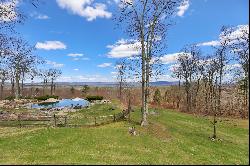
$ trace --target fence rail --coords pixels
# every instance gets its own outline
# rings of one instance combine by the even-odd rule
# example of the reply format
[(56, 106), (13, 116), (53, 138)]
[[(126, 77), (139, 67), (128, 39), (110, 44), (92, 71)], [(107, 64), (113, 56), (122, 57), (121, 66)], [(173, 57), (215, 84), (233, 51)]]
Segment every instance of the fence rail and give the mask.
[(100, 116), (92, 117), (91, 116), (73, 117), (68, 115), (64, 116), (55, 115), (51, 116), (43, 116), (29, 117), (19, 116), (15, 119), (0, 119), (0, 126), (3, 127), (25, 127), (40, 126), (44, 126), (65, 127), (79, 127), (98, 126), (110, 123), (119, 121), (124, 119), (128, 112), (124, 111), (113, 115)]

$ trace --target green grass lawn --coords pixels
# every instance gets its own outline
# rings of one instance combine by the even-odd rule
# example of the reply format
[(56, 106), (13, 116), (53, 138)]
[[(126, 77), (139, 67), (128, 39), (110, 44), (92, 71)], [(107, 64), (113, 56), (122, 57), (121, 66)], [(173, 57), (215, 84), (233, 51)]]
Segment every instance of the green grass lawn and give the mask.
[[(154, 110), (158, 113), (149, 117), (150, 125), (145, 128), (140, 127), (137, 122), (140, 120), (140, 111), (136, 110), (132, 115), (132, 122), (118, 122), (98, 127), (80, 128), (0, 128), (0, 164), (249, 164), (249, 136), (248, 121), (244, 120), (232, 120), (226, 121), (224, 118), (218, 125), (218, 136), (221, 140), (212, 142), (209, 138), (212, 134), (212, 127), (208, 118), (194, 116), (169, 110)], [(75, 114), (76, 116), (91, 115), (109, 114), (108, 109), (103, 109), (103, 105), (96, 105), (94, 109), (90, 109), (90, 112), (83, 110)], [(134, 126), (140, 135), (132, 136), (127, 132), (129, 126)], [(115, 109), (112, 113), (119, 111)]]

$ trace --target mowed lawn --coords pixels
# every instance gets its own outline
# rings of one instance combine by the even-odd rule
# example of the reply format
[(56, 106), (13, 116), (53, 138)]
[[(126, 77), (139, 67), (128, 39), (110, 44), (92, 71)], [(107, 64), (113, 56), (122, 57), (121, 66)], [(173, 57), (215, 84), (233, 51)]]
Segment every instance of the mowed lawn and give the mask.
[[(218, 126), (218, 136), (221, 140), (211, 141), (208, 137), (212, 135), (212, 127), (209, 119), (202, 117), (197, 117), (190, 115), (169, 110), (154, 110), (154, 114), (150, 114), (150, 125), (144, 129), (138, 125), (140, 117), (140, 111), (138, 110), (132, 113), (132, 122), (118, 122), (96, 127), (80, 128), (0, 128), (0, 164), (249, 164), (249, 129), (247, 120), (229, 120), (223, 119)], [(128, 132), (129, 126), (135, 126), (138, 136), (131, 136)]]

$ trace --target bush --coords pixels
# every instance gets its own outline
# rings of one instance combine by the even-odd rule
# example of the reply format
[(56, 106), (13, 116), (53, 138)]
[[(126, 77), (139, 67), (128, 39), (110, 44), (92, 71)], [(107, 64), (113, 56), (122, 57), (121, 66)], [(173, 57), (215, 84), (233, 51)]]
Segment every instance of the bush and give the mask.
[(161, 97), (162, 99), (161, 94), (161, 93), (159, 89), (157, 89), (154, 94), (153, 99), (154, 102), (158, 104), (162, 103), (161, 102)]
[(30, 96), (26, 96), (24, 97), (19, 97), (22, 99), (34, 99)]
[(13, 96), (9, 96), (4, 99), (6, 100), (14, 100), (16, 98)]
[(53, 98), (58, 99), (58, 96), (52, 95), (45, 95), (47, 96), (43, 96), (35, 97), (35, 99), (40, 100), (46, 100), (50, 98)]
[(86, 98), (88, 101), (99, 100), (103, 100), (103, 96), (87, 96)]

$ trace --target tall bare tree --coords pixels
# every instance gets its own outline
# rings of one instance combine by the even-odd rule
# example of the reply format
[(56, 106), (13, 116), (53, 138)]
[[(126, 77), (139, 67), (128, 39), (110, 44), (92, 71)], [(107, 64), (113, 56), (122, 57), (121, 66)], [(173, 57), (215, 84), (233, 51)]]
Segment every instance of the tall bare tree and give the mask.
[(52, 96), (54, 92), (55, 94), (55, 80), (59, 77), (60, 77), (62, 73), (61, 70), (57, 69), (49, 69), (48, 72), (48, 79), (50, 79), (51, 84), (51, 88), (50, 93)]
[[(199, 67), (200, 55), (201, 53), (197, 46), (193, 45), (189, 45), (191, 46), (186, 46), (179, 54), (177, 60), (177, 66), (174, 71), (174, 75), (180, 79), (182, 79), (184, 81), (184, 85), (186, 94), (186, 111), (189, 112), (192, 110), (192, 106), (194, 106), (196, 101), (196, 96), (197, 92), (199, 89), (199, 78), (200, 80), (199, 73)], [(194, 90), (196, 87), (195, 94), (193, 94)], [(196, 83), (196, 86), (193, 85)], [(193, 105), (192, 103), (193, 101)]]
[(243, 82), (243, 90), (245, 107), (248, 109), (249, 93), (249, 26), (247, 25), (243, 25), (238, 27), (233, 28), (234, 31), (232, 33), (234, 33), (238, 31), (238, 33), (234, 35), (232, 34), (231, 34), (231, 38), (233, 38), (233, 42), (230, 46), (230, 47), (235, 55), (236, 55), (236, 59), (239, 63), (241, 66), (242, 72), (241, 72), (237, 74), (242, 75), (241, 78), (241, 82)]
[(175, 12), (175, 10), (179, 4), (180, 5), (181, 0), (123, 0), (120, 5), (121, 9), (121, 14), (117, 21), (121, 22), (126, 25), (126, 32), (137, 41), (140, 45), (141, 75), (141, 89), (142, 93), (141, 100), (141, 104), (142, 118), (141, 125), (143, 126), (148, 124), (147, 119), (148, 110), (147, 102), (148, 104), (148, 99), (150, 76), (153, 70), (152, 71), (151, 65), (153, 57), (157, 54), (158, 47), (162, 42), (162, 41), (165, 36), (167, 28), (169, 24), (165, 21)]
[(126, 75), (127, 65), (125, 60), (121, 60), (117, 62), (116, 65), (117, 74), (117, 78), (119, 85), (119, 98), (121, 101), (122, 97), (122, 89), (124, 88), (126, 81)]
[(5, 82), (5, 81), (9, 79), (9, 75), (8, 70), (6, 67), (7, 66), (0, 66), (0, 98), (2, 101), (3, 97), (3, 90)]
[(232, 29), (225, 26), (224, 25), (221, 29), (219, 44), (219, 46), (215, 48), (215, 54), (218, 60), (219, 60), (218, 65), (219, 63), (219, 73), (218, 88), (219, 92), (218, 97), (218, 108), (220, 115), (221, 113), (221, 98), (222, 92), (223, 80), (225, 73), (226, 66), (229, 62), (230, 60), (228, 54), (229, 56), (229, 47), (232, 41), (231, 38), (227, 37), (232, 33)]
[(15, 95), (16, 99), (20, 98), (21, 94), (20, 85), (20, 81), (22, 73), (24, 72), (24, 73), (29, 71), (37, 65), (38, 60), (37, 56), (33, 55), (33, 53), (34, 47), (30, 46), (27, 42), (20, 38), (13, 38), (12, 45), (8, 59), (9, 65), (12, 71), (13, 71), (15, 82)]

